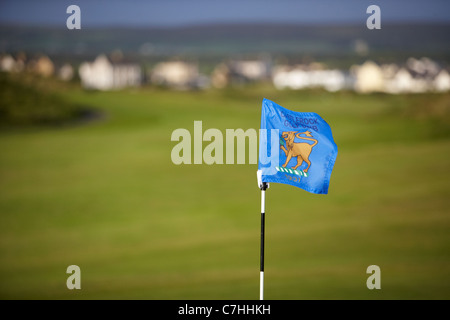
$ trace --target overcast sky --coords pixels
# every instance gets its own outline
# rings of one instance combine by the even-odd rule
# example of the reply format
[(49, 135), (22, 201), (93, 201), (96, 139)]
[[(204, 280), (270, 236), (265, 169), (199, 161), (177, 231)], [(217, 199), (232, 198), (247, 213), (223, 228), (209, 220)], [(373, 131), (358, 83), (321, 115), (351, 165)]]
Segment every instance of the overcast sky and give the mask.
[(256, 22), (323, 23), (365, 23), (368, 16), (366, 10), (369, 5), (376, 4), (381, 8), (381, 22), (396, 21), (421, 22), (450, 22), (450, 0), (314, 0), (201, 0), (127, 0), (0, 0), (0, 23), (8, 23), (38, 25), (60, 25), (65, 27), (68, 16), (65, 9), (72, 4), (78, 5), (81, 9), (81, 27), (100, 26), (173, 26), (212, 23), (245, 22), (252, 23)]

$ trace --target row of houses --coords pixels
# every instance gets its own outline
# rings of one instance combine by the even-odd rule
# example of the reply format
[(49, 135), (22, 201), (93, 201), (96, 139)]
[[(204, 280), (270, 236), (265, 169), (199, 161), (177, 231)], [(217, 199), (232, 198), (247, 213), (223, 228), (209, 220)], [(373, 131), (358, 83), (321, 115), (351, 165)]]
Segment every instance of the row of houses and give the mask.
[[(231, 60), (221, 63), (215, 67), (210, 76), (200, 73), (198, 64), (181, 61), (169, 61), (158, 63), (146, 74), (142, 70), (141, 66), (135, 63), (120, 63), (110, 59), (105, 55), (100, 55), (94, 61), (81, 63), (78, 70), (83, 87), (89, 89), (108, 90), (139, 86), (145, 82), (181, 90), (202, 89), (210, 87), (223, 88), (230, 85), (262, 81), (271, 81), (276, 88), (281, 90), (286, 89), (297, 90), (315, 88), (322, 88), (331, 92), (342, 90), (354, 90), (361, 93), (384, 92), (393, 94), (406, 93), (420, 93), (434, 91), (441, 92), (450, 91), (450, 76), (448, 71), (429, 58), (414, 59), (410, 57), (403, 65), (389, 64), (379, 65), (372, 61), (367, 61), (361, 65), (352, 65), (349, 70), (327, 69), (322, 63), (315, 63), (296, 65), (272, 65), (271, 59), (247, 60)], [(44, 56), (30, 62), (27, 68), (43, 76), (52, 76), (56, 71), (54, 65), (48, 57)], [(0, 71), (19, 72), (25, 68), (24, 61), (19, 59), (15, 60), (9, 55), (0, 58)], [(57, 72), (58, 77), (64, 80), (70, 80), (74, 73), (73, 68), (66, 63)]]
[(44, 55), (36, 58), (29, 59), (28, 60), (24, 54), (18, 54), (16, 58), (8, 54), (0, 56), (0, 71), (6, 72), (17, 73), (23, 72), (25, 71), (33, 73), (43, 77), (50, 77), (55, 75), (62, 80), (67, 81), (71, 80), (74, 76), (74, 68), (70, 64), (66, 63), (61, 66), (57, 68), (48, 56)]
[(136, 64), (112, 64), (108, 58), (104, 55), (99, 55), (93, 63), (85, 62), (80, 65), (79, 69), (79, 73), (83, 87), (90, 89), (107, 90), (138, 86), (142, 83), (140, 66)]
[[(402, 93), (419, 93), (433, 91), (443, 92), (450, 90), (450, 76), (447, 70), (440, 68), (438, 64), (430, 59), (426, 58), (417, 59), (409, 58), (403, 66), (392, 64), (379, 65), (371, 61), (367, 61), (361, 65), (355, 65), (346, 71), (335, 69), (326, 69), (324, 65), (319, 63), (313, 63), (306, 65), (279, 65), (273, 66), (269, 60), (232, 60), (220, 63), (213, 71), (209, 77), (199, 72), (198, 64), (179, 61), (168, 61), (157, 64), (149, 73), (147, 78), (150, 83), (157, 85), (161, 85), (176, 89), (206, 88), (210, 86), (221, 88), (234, 84), (240, 84), (259, 81), (271, 81), (277, 89), (297, 89), (322, 88), (331, 92), (342, 90), (354, 90), (361, 93), (384, 92), (395, 94)], [(79, 72), (83, 87), (105, 90), (130, 86), (139, 86), (143, 81), (143, 74), (140, 67), (135, 64), (120, 64), (112, 63), (106, 56), (101, 55), (91, 63), (83, 63), (80, 67)]]
[[(281, 65), (273, 66), (269, 59), (253, 60), (232, 60), (220, 63), (213, 71), (209, 77), (199, 72), (198, 64), (179, 61), (168, 61), (157, 64), (149, 73), (147, 78), (150, 83), (157, 85), (161, 85), (176, 89), (206, 88), (210, 86), (218, 88), (223, 88), (232, 84), (239, 84), (260, 81), (271, 81), (277, 89), (291, 89), (295, 90), (313, 88), (321, 88), (333, 92), (341, 90), (354, 90), (361, 93), (384, 92), (395, 94), (402, 93), (418, 93), (432, 91), (442, 92), (450, 90), (450, 76), (447, 70), (440, 68), (438, 64), (427, 58), (416, 59), (410, 57), (403, 66), (392, 64), (379, 65), (371, 61), (367, 61), (361, 65), (355, 65), (346, 71), (334, 69), (327, 69), (321, 63), (313, 63), (306, 65)], [(101, 55), (91, 63), (83, 63), (79, 70), (81, 80), (84, 87), (105, 90), (130, 86), (137, 86), (143, 82), (143, 75), (138, 65), (112, 63), (106, 56)]]
[(295, 90), (313, 88), (323, 88), (328, 91), (333, 92), (345, 89), (351, 89), (354, 85), (355, 79), (348, 74), (340, 70), (330, 69), (332, 70), (324, 69), (320, 66), (314, 65), (304, 65), (290, 66), (284, 65), (275, 67), (272, 74), (272, 79), (274, 86), (278, 89), (291, 89)]
[(393, 64), (378, 65), (372, 61), (368, 61), (360, 66), (353, 66), (350, 70), (355, 79), (354, 89), (359, 92), (365, 93), (374, 92), (383, 92), (395, 94), (404, 93), (420, 93), (433, 91), (444, 92), (450, 90), (450, 76), (447, 70), (439, 67), (437, 63), (427, 58), (416, 59), (414, 58), (409, 58), (404, 66), (400, 66)]
[(274, 86), (279, 89), (292, 89), (323, 88), (329, 91), (337, 91), (346, 89), (353, 90), (361, 93), (384, 92), (393, 94), (406, 93), (420, 93), (433, 91), (442, 92), (450, 90), (450, 76), (447, 70), (439, 67), (437, 63), (427, 58), (416, 59), (410, 57), (403, 66), (392, 64), (379, 65), (372, 61), (367, 61), (361, 65), (353, 65), (348, 71), (323, 69), (323, 66), (315, 64), (309, 65), (287, 66), (279, 66), (275, 67), (272, 74), (272, 78)]

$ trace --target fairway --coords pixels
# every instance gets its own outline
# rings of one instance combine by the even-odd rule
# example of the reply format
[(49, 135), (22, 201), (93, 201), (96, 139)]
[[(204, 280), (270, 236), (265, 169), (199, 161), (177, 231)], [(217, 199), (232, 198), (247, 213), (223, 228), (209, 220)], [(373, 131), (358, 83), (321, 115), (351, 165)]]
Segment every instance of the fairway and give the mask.
[[(171, 160), (173, 130), (184, 127), (193, 133), (194, 120), (203, 120), (203, 129), (259, 129), (262, 99), (267, 98), (291, 110), (317, 113), (330, 124), (339, 151), (327, 195), (312, 194), (291, 186), (271, 183), (266, 195), (265, 299), (450, 299), (450, 94), (389, 95), (383, 94), (361, 95), (350, 92), (329, 93), (321, 90), (301, 91), (278, 91), (267, 85), (189, 92), (147, 88), (108, 92), (86, 92), (75, 86), (60, 91), (63, 100), (103, 111), (102, 119), (83, 124), (0, 131), (0, 299), (259, 299), (260, 191), (256, 184), (256, 164), (174, 165)], [(81, 270), (81, 290), (68, 290), (66, 267), (77, 264)], [(366, 268), (377, 264), (381, 271), (381, 290), (368, 290)]]

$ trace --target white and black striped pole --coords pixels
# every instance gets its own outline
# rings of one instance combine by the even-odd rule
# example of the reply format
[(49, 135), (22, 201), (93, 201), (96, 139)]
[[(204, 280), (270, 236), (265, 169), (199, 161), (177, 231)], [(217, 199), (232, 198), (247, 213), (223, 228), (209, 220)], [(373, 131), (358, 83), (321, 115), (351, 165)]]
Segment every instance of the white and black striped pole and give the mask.
[(261, 227), (260, 250), (260, 300), (264, 300), (264, 249), (265, 229), (265, 189), (269, 188), (269, 184), (265, 182), (261, 182), (261, 171), (257, 171), (258, 184), (261, 190)]
[(261, 230), (260, 251), (260, 300), (264, 300), (264, 248), (265, 228), (265, 190), (267, 189), (268, 185), (267, 183), (263, 182), (261, 186)]

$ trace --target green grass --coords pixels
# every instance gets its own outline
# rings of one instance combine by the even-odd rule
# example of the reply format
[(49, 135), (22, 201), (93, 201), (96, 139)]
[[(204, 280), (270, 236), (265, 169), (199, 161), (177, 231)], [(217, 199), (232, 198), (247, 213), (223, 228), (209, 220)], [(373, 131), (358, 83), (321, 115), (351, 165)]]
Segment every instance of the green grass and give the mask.
[[(259, 289), (260, 192), (256, 185), (256, 165), (174, 165), (171, 161), (171, 132), (177, 128), (185, 128), (193, 132), (193, 121), (202, 119), (204, 128), (259, 128), (262, 97), (268, 98), (292, 110), (318, 112), (331, 126), (339, 150), (328, 195), (314, 195), (288, 185), (272, 184), (267, 192), (265, 290), (266, 299), (450, 299), (450, 173), (449, 94), (405, 95), (359, 95), (347, 92), (333, 94), (320, 91), (276, 91), (267, 85), (218, 91), (178, 92), (144, 89), (113, 92), (85, 92), (75, 87), (59, 89), (61, 98), (74, 105), (88, 105), (105, 112), (106, 116), (102, 121), (60, 128), (48, 127), (1, 132), (0, 137), (0, 299), (258, 299)], [(81, 290), (67, 290), (65, 269), (73, 263), (81, 267)], [(381, 290), (368, 290), (366, 268), (373, 263), (381, 267)]]
[(81, 120), (80, 118), (90, 115), (92, 112), (85, 107), (79, 106), (69, 102), (50, 89), (55, 82), (45, 81), (41, 78), (30, 74), (8, 74), (4, 72), (0, 72), (0, 129), (4, 130), (6, 128), (9, 130), (16, 127), (20, 127), (25, 128), (31, 125), (63, 125)]

